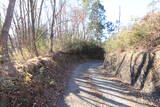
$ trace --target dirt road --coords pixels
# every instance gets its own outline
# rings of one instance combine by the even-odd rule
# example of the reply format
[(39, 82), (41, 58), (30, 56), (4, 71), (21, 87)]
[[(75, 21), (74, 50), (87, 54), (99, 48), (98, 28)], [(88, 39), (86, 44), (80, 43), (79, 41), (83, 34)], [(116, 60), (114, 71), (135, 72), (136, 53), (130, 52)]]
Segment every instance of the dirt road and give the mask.
[(100, 62), (87, 62), (89, 63), (80, 64), (75, 70), (69, 81), (67, 89), (66, 89), (64, 97), (62, 99), (58, 105), (58, 107), (149, 107), (151, 106), (149, 102), (141, 98), (136, 98), (136, 97), (131, 95), (127, 95), (127, 93), (129, 93), (128, 89), (129, 87), (124, 84), (124, 86), (122, 83), (110, 80), (108, 76), (102, 75), (101, 70), (98, 68), (103, 64)]

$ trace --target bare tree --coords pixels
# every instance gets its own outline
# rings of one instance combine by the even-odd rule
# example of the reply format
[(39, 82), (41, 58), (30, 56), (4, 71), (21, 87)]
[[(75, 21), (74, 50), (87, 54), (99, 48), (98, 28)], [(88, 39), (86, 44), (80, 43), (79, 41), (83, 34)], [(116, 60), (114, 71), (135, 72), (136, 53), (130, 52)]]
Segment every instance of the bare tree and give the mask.
[[(83, 9), (82, 7), (74, 7), (70, 6), (68, 1), (66, 0), (50, 0), (50, 2), (46, 0), (18, 0), (16, 4), (14, 4), (15, 9), (13, 13), (13, 2), (16, 0), (10, 0), (10, 5), (8, 9), (10, 9), (8, 14), (12, 12), (12, 17), (9, 14), (9, 18), (12, 18), (13, 16), (13, 21), (12, 26), (7, 23), (12, 23), (6, 19), (8, 21), (3, 24), (8, 27), (3, 27), (3, 35), (0, 35), (2, 39), (0, 39), (2, 49), (2, 53), (6, 55), (8, 54), (10, 55), (17, 56), (14, 54), (17, 54), (18, 58), (20, 54), (24, 60), (35, 56), (41, 55), (42, 53), (53, 52), (54, 45), (56, 49), (56, 43), (60, 41), (66, 41), (67, 37), (70, 41), (72, 38), (84, 38), (85, 40), (87, 33), (87, 15)], [(12, 30), (12, 35), (9, 36), (8, 34), (10, 26), (11, 26)], [(44, 51), (43, 49), (47, 49), (49, 50), (45, 50), (47, 52), (41, 52)], [(5, 12), (5, 7), (4, 10)], [(9, 53), (8, 51), (9, 48)]]

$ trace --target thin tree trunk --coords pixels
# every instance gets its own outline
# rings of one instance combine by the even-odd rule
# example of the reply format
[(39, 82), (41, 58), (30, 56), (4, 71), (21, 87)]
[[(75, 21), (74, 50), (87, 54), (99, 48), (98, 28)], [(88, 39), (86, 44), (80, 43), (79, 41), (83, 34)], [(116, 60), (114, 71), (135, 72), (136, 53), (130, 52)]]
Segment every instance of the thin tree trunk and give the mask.
[(41, 2), (39, 14), (38, 19), (38, 29), (40, 27), (40, 23), (41, 19), (42, 9), (44, 2), (44, 0), (41, 1)]
[(54, 5), (53, 3), (53, 9), (52, 22), (51, 29), (50, 42), (50, 52), (53, 52), (53, 38), (54, 36), (53, 29), (55, 22), (55, 14), (56, 4), (56, 0), (53, 0)]

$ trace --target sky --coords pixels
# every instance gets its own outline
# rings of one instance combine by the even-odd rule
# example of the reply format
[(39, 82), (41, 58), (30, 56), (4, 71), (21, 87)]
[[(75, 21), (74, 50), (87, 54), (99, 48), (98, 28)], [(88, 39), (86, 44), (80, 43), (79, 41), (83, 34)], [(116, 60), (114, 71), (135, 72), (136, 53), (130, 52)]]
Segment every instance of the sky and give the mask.
[(147, 9), (149, 3), (152, 3), (150, 2), (154, 0), (102, 0), (102, 2), (105, 8), (106, 12), (107, 19), (111, 21), (117, 21), (115, 20), (119, 19), (119, 7), (121, 7), (121, 25), (124, 26), (128, 26), (128, 25), (132, 24), (133, 21), (130, 20), (133, 18), (141, 18), (146, 15), (149, 10), (148, 7)]
[[(132, 24), (133, 21), (130, 20), (133, 18), (141, 18), (145, 15), (146, 15), (148, 11), (147, 7), (148, 5), (152, 0), (101, 0), (103, 5), (104, 5), (106, 12), (107, 20), (113, 21), (114, 22), (119, 19), (119, 7), (121, 7), (121, 25), (123, 26), (127, 26), (131, 24)], [(8, 4), (7, 1), (9, 0), (0, 0), (0, 8), (4, 7), (4, 5)], [(3, 16), (4, 12), (2, 14), (2, 10), (1, 9), (0, 12)], [(72, 0), (74, 1), (76, 0)]]

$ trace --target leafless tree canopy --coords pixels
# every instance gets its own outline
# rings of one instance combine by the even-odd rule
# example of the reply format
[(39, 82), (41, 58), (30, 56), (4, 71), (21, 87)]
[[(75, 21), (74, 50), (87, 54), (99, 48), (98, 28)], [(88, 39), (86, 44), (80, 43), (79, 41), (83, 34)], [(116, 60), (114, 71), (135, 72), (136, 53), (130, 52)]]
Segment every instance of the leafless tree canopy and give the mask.
[(2, 55), (4, 55), (8, 57), (20, 55), (24, 60), (27, 54), (28, 56), (29, 57), (38, 56), (45, 53), (45, 54), (49, 52), (54, 52), (58, 41), (60, 41), (63, 43), (66, 39), (81, 38), (88, 40), (89, 38), (87, 31), (87, 26), (86, 22), (87, 18), (87, 14), (82, 6), (71, 6), (68, 0), (46, 0), (48, 1), (42, 0), (9, 0), (8, 8), (7, 8), (3, 10), (7, 10), (6, 13), (6, 17), (2, 18), (2, 16), (0, 19), (6, 19), (0, 24), (3, 25), (3, 26), (1, 30), (1, 39), (0, 43), (1, 51), (0, 51)]

